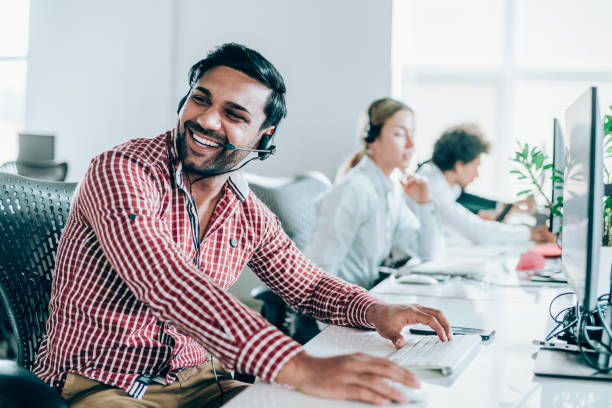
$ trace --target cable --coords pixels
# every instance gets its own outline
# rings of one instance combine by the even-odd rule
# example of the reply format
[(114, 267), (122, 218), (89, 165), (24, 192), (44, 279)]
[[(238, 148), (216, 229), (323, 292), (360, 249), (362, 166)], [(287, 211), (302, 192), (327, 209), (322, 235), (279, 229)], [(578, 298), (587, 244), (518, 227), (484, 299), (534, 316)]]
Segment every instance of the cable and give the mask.
[[(567, 295), (575, 295), (574, 292), (564, 292), (560, 294), (559, 294), (552, 299), (549, 305), (549, 314), (553, 320), (554, 321), (557, 323), (560, 323), (552, 313), (552, 306), (555, 301), (561, 297)], [(571, 307), (567, 308), (562, 310), (562, 311), (565, 310), (573, 308), (574, 307)], [(557, 316), (560, 314), (558, 313), (556, 316)]]
[(605, 317), (605, 311), (602, 311), (601, 306), (599, 302), (597, 302), (596, 306), (598, 315), (600, 319), (602, 326), (605, 330), (607, 333), (608, 337), (612, 339), (612, 331), (608, 325), (607, 325)]
[[(566, 338), (569, 337), (575, 337), (575, 334), (568, 333), (572, 327), (576, 325), (578, 321), (577, 313), (575, 319), (572, 313), (576, 306), (566, 307), (553, 316), (552, 309), (553, 303), (563, 296), (575, 294), (572, 292), (564, 292), (554, 297), (549, 304), (549, 314), (553, 321), (557, 324), (548, 334), (545, 339), (548, 341), (554, 337), (558, 336), (563, 333), (567, 333)], [(561, 314), (564, 317), (560, 318)]]
[[(586, 318), (582, 320), (578, 334), (578, 338), (580, 341), (580, 334), (583, 333), (584, 335), (584, 339), (594, 350), (598, 352), (597, 358), (593, 359), (590, 355), (591, 353), (585, 350), (582, 345), (582, 342), (578, 341), (579, 352), (581, 357), (584, 362), (592, 368), (600, 372), (605, 373), (612, 371), (612, 367), (601, 367), (599, 363), (599, 354), (610, 355), (610, 350), (609, 346), (605, 345), (608, 350), (603, 350), (599, 349), (599, 345), (593, 343), (593, 340), (589, 338), (587, 330), (586, 322)], [(584, 313), (587, 315), (590, 313)], [(604, 343), (599, 342), (600, 344)]]
[[(595, 306), (592, 310), (582, 310), (578, 302), (574, 306), (565, 308), (553, 315), (552, 311), (553, 303), (561, 297), (573, 293), (566, 292), (556, 296), (549, 304), (549, 315), (556, 324), (546, 337), (547, 341), (554, 337), (577, 345), (581, 360), (590, 367), (602, 373), (607, 373), (612, 371), (609, 361), (612, 354), (612, 345), (604, 342), (603, 337), (604, 331), (609, 342), (612, 337), (612, 330), (606, 322), (606, 312), (611, 312), (601, 303), (608, 304), (611, 294), (605, 294), (598, 297)], [(592, 349), (586, 349), (586, 345)]]
[(224, 392), (221, 384), (220, 384), (214, 364), (214, 358), (211, 353), (210, 356), (211, 365), (215, 379), (216, 382), (220, 391), (220, 404), (218, 405), (222, 406), (224, 402)]
[(242, 168), (247, 164), (254, 160), (256, 160), (260, 158), (256, 156), (246, 161), (241, 165), (238, 167), (218, 172), (213, 172), (209, 174), (203, 175), (197, 178), (192, 182), (190, 180), (190, 190), (191, 188), (191, 184), (199, 181), (206, 178), (213, 177), (224, 174), (240, 170)]

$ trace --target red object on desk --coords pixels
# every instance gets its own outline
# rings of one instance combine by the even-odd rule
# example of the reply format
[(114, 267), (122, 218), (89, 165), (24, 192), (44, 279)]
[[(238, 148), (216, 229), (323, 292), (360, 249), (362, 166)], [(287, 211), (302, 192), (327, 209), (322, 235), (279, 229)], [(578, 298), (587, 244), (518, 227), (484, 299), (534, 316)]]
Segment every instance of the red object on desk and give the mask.
[(529, 251), (522, 254), (518, 263), (516, 267), (516, 270), (520, 271), (538, 269), (543, 269), (545, 266), (545, 257), (535, 252)]
[(535, 245), (529, 248), (528, 252), (533, 252), (538, 254), (544, 257), (560, 257), (562, 253), (561, 247), (556, 244), (551, 243), (545, 244)]

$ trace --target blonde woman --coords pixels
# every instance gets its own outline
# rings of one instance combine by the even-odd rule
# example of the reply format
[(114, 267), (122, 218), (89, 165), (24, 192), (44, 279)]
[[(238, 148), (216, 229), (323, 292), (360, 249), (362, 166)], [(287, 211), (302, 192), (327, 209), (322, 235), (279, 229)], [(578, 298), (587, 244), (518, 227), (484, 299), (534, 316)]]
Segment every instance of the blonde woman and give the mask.
[(369, 289), (379, 277), (378, 268), (393, 258), (417, 257), (423, 260), (433, 259), (442, 247), (439, 218), (436, 207), (431, 201), (427, 185), (423, 179), (413, 176), (396, 177), (398, 169), (402, 175), (409, 164), (414, 148), (415, 115), (412, 109), (403, 103), (390, 98), (385, 98), (373, 102), (368, 109), (368, 123), (363, 135), (364, 149), (349, 160), (349, 171), (337, 181), (332, 188), (317, 204), (317, 225), (306, 254), (325, 271)]

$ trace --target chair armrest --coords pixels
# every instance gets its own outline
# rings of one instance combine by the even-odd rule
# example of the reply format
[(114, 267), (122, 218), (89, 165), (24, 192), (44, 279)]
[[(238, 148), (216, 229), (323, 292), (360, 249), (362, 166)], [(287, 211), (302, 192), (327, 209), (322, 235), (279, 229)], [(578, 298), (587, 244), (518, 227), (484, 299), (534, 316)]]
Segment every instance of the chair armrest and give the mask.
[(42, 406), (54, 408), (67, 408), (68, 404), (56, 391), (29, 371), (10, 360), (0, 360), (0, 406), (14, 408), (21, 407), (25, 408), (42, 407)]

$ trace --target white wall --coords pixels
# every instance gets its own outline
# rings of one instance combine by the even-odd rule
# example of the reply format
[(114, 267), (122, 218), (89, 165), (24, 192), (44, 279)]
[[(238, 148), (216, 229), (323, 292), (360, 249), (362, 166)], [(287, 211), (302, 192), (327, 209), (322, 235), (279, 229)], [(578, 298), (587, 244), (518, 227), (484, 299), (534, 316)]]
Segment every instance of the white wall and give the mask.
[(252, 163), (248, 171), (266, 175), (288, 175), (315, 169), (332, 178), (338, 165), (358, 145), (356, 139), (356, 119), (370, 101), (390, 93), (391, 17), (392, 0), (315, 0), (307, 1), (261, 0), (256, 2), (245, 0), (224, 1), (178, 0), (98, 0), (31, 0), (31, 14), (26, 116), (26, 128), (52, 131), (57, 134), (57, 156), (70, 162), (69, 180), (79, 180), (93, 156), (130, 138), (154, 136), (175, 125), (176, 102), (186, 92), (188, 68), (215, 46), (228, 41), (240, 42), (261, 52), (282, 72), (288, 87), (288, 117), (281, 125), (277, 134), (278, 154), (265, 162)]
[(80, 179), (93, 156), (130, 138), (152, 136), (163, 131), (169, 125), (172, 92), (170, 82), (172, 62), (168, 54), (172, 47), (172, 1), (154, 1), (155, 7), (149, 6), (150, 1), (142, 0), (121, 1), (31, 0), (30, 37), (26, 101), (26, 129), (47, 129), (57, 134), (56, 156), (69, 162), (71, 181)]

